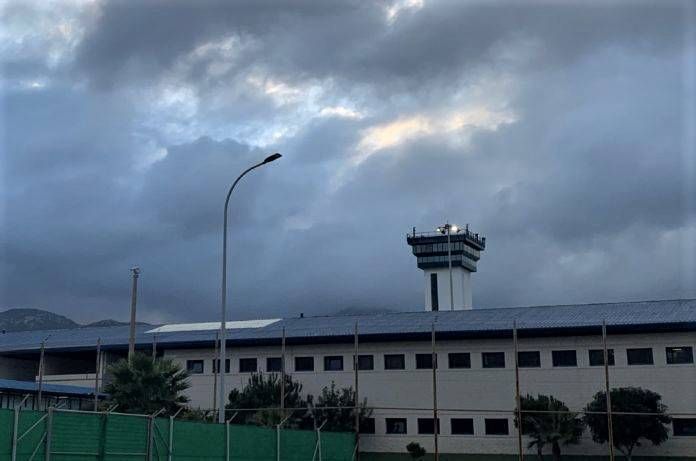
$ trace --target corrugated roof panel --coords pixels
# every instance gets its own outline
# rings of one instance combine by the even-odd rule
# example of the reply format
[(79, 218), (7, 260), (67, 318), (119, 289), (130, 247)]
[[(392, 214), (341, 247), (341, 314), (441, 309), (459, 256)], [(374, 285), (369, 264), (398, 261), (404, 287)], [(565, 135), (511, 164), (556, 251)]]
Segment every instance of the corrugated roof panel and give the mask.
[[(438, 333), (483, 334), (487, 332), (510, 331), (515, 320), (519, 330), (550, 330), (599, 327), (605, 319), (609, 327), (626, 327), (637, 326), (673, 328), (687, 326), (696, 330), (696, 300), (665, 300), (657, 301), (484, 309), (457, 311), (384, 313), (360, 315), (305, 317), (284, 319), (262, 327), (252, 328), (230, 329), (227, 334), (230, 341), (259, 341), (280, 339), (283, 328), (288, 339), (307, 339), (352, 336), (357, 322), (360, 335), (392, 336), (429, 333), (433, 322)], [(0, 335), (0, 351), (36, 350), (47, 333), (51, 333), (46, 348), (93, 348), (99, 336), (106, 347), (128, 345), (128, 326), (84, 328), (72, 330), (56, 330), (52, 332), (22, 332)], [(157, 341), (161, 346), (190, 343), (213, 342), (217, 331), (205, 331), (180, 331), (157, 334)], [(145, 332), (150, 327), (139, 326), (137, 340), (140, 345), (152, 345), (153, 335)]]
[[(42, 386), (42, 392), (49, 394), (54, 394), (83, 396), (94, 395), (94, 389), (86, 387), (68, 385), (44, 383)], [(23, 381), (7, 379), (0, 379), (0, 389), (27, 392), (38, 392), (38, 383), (31, 381)]]

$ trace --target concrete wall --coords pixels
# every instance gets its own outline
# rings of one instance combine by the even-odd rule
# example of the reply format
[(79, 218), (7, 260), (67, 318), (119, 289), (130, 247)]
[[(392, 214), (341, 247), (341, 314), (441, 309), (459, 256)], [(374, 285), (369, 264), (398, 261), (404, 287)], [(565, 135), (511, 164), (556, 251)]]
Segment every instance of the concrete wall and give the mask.
[[(514, 359), (511, 339), (490, 340), (442, 341), (436, 343), (440, 366), (437, 374), (441, 429), (440, 448), (442, 452), (489, 453), (515, 453), (517, 444), (512, 415), (514, 407)], [(417, 419), (432, 416), (432, 370), (416, 370), (415, 353), (430, 353), (430, 342), (401, 342), (397, 343), (367, 343), (360, 346), (360, 354), (374, 354), (375, 371), (360, 371), (360, 394), (371, 406), (386, 407), (421, 408), (426, 410), (374, 410), (376, 434), (362, 436), (362, 450), (378, 452), (403, 452), (408, 441), (417, 441), (432, 452), (432, 435), (417, 435)], [(609, 338), (609, 347), (614, 349), (616, 365), (609, 368), (612, 386), (640, 386), (660, 393), (671, 412), (696, 413), (696, 365), (666, 365), (665, 346), (696, 346), (696, 337), (693, 333), (613, 336)], [(603, 367), (589, 366), (588, 349), (601, 349), (601, 337), (559, 337), (553, 338), (520, 339), (520, 350), (537, 350), (541, 352), (541, 368), (520, 370), (521, 393), (550, 394), (562, 400), (572, 409), (581, 409), (595, 393), (603, 389)], [(302, 383), (306, 393), (316, 395), (333, 381), (339, 386), (352, 386), (354, 377), (352, 369), (353, 345), (287, 346), (287, 369), (294, 379)], [(189, 393), (193, 406), (210, 409), (213, 404), (212, 349), (168, 350), (164, 354), (185, 366), (187, 360), (205, 359), (204, 374), (192, 375)], [(230, 349), (231, 372), (226, 378), (227, 391), (244, 386), (250, 374), (239, 372), (239, 358), (256, 356), (260, 372), (265, 370), (265, 357), (281, 355), (279, 346)], [(673, 437), (663, 446), (655, 448), (649, 445), (638, 449), (636, 454), (684, 455), (696, 452), (696, 437)], [(628, 366), (626, 360), (626, 347), (653, 347), (654, 365)], [(577, 350), (578, 367), (552, 367), (551, 350)], [(451, 417), (469, 417), (474, 419), (475, 436), (451, 435), (450, 422)], [(485, 418), (508, 418), (509, 436), (484, 435)], [(505, 352), (507, 366), (503, 369), (482, 369), (481, 352)], [(408, 435), (385, 435), (385, 417), (406, 417), (408, 422)], [(564, 447), (566, 453), (602, 455), (607, 447), (594, 444), (586, 433), (583, 445)], [(448, 369), (447, 356), (448, 352), (469, 352), (471, 356), (471, 369)], [(406, 370), (384, 370), (384, 353), (404, 353), (406, 357)], [(343, 355), (345, 371), (323, 371), (323, 358), (327, 355)], [(315, 372), (294, 372), (294, 359), (298, 356), (314, 356)]]
[[(425, 305), (425, 311), (432, 311), (431, 284), (430, 278), (431, 274), (437, 274), (438, 286), (438, 297), (439, 311), (451, 310), (449, 280), (449, 268), (424, 269)], [(472, 303), (471, 272), (456, 266), (452, 268), (452, 290), (454, 301), (454, 310), (472, 309)]]

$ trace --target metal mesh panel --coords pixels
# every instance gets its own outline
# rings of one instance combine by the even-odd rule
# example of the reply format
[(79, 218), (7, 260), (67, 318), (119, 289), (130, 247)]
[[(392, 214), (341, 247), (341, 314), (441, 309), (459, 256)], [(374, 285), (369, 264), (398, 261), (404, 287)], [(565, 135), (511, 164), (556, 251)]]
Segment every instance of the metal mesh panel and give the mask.
[(11, 451), (13, 424), (13, 412), (5, 409), (0, 409), (0, 460), (10, 459)]
[(148, 419), (140, 416), (134, 416), (115, 414), (110, 414), (106, 416), (105, 433), (105, 459), (108, 461), (132, 461), (135, 459), (144, 459), (147, 453), (148, 435)]
[[(14, 411), (0, 408), (0, 461), (11, 459), (12, 444), (15, 437), (21, 436), (17, 443), (17, 461), (41, 460), (64, 461), (131, 461), (135, 460), (168, 461), (170, 452), (169, 418), (152, 419), (143, 416), (133, 415), (59, 411), (52, 411), (50, 430), (51, 457), (45, 457), (48, 422), (47, 412), (21, 410), (17, 434), (13, 434)], [(226, 425), (197, 422), (175, 421), (173, 425), (171, 461), (226, 461)], [(276, 461), (278, 444), (276, 429), (243, 425), (229, 425), (229, 461)], [(284, 461), (306, 461), (319, 458), (315, 454), (318, 434), (314, 431), (290, 430), (280, 430), (280, 458)], [(322, 461), (351, 461), (354, 447), (354, 435), (350, 433), (327, 433), (321, 435)]]
[(53, 412), (51, 443), (51, 459), (58, 461), (92, 461), (98, 458), (99, 454), (102, 427), (100, 414)]
[(189, 422), (174, 422), (174, 459), (178, 461), (200, 460), (204, 459), (213, 460), (225, 460), (225, 426), (220, 424)]
[(355, 435), (350, 433), (323, 432), (321, 436), (322, 461), (351, 461), (353, 458), (353, 449), (355, 445)]
[[(18, 427), (18, 434), (23, 437), (17, 444), (17, 461), (28, 461), (34, 452), (34, 460), (43, 459), (44, 453), (44, 445), (42, 441), (45, 434), (46, 424), (46, 419), (40, 422), (38, 421), (47, 413), (31, 410), (21, 410)], [(10, 414), (13, 412), (9, 410)]]
[(280, 431), (281, 447), (281, 452), (283, 461), (305, 460), (309, 460), (313, 459), (317, 438), (316, 432), (312, 431), (291, 430), (286, 429)]
[(236, 461), (263, 461), (276, 459), (276, 437), (275, 430), (243, 425), (230, 425), (230, 459)]

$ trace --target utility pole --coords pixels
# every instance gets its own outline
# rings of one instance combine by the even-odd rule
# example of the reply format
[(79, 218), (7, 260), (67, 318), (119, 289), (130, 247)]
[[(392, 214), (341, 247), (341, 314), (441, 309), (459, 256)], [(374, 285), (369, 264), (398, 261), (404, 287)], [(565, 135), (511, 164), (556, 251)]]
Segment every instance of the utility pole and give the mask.
[(95, 371), (94, 394), (94, 412), (98, 412), (99, 394), (99, 382), (101, 370), (101, 339), (98, 337), (96, 345), (96, 356)]
[(45, 344), (48, 337), (46, 337), (41, 343), (39, 365), (39, 376), (37, 398), (38, 400), (35, 406), (36, 409), (40, 411), (42, 409), (43, 385), (44, 372), (45, 360)]
[(135, 351), (136, 310), (137, 298), (137, 286), (140, 269), (138, 266), (131, 268), (132, 278), (131, 308), (130, 313), (130, 330), (129, 339), (128, 360), (131, 361)]

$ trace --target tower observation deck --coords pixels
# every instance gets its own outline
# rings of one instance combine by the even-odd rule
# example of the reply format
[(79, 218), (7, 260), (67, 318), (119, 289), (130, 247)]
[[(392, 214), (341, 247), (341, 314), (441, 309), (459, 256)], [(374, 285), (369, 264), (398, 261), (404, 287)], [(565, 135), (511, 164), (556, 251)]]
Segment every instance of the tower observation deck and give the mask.
[(477, 271), (477, 264), (481, 256), (481, 252), (485, 250), (486, 238), (470, 231), (468, 225), (463, 229), (453, 225), (447, 224), (434, 232), (416, 232), (415, 228), (407, 236), (407, 242), (412, 248), (412, 252), (416, 256), (418, 268), (424, 271), (425, 279), (425, 305), (427, 310), (472, 309), (472, 296), (470, 274)]

